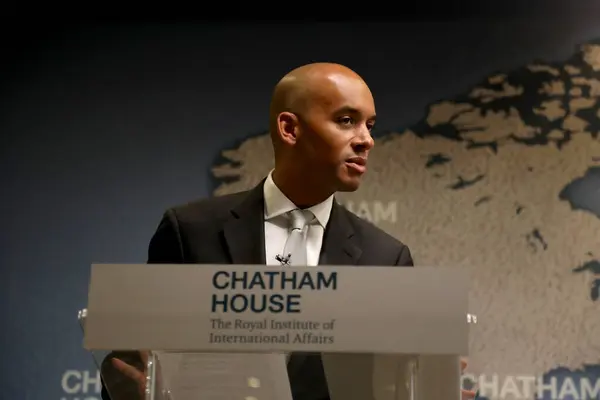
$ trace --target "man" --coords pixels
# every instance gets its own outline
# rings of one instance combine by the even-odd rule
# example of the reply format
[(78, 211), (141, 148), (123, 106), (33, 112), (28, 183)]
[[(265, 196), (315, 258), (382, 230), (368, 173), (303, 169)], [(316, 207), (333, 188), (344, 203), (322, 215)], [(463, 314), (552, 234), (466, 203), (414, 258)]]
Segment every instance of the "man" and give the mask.
[[(359, 218), (337, 203), (334, 198), (335, 192), (351, 192), (357, 190), (366, 171), (369, 154), (374, 145), (371, 133), (376, 117), (373, 97), (366, 83), (355, 72), (341, 65), (328, 63), (316, 63), (299, 67), (288, 74), (275, 86), (270, 109), (270, 131), (274, 148), (275, 168), (262, 182), (250, 191), (192, 202), (166, 211), (150, 243), (148, 263), (236, 264), (272, 264), (289, 263), (293, 265), (368, 265), (412, 266), (413, 262), (409, 248), (373, 225)], [(320, 355), (293, 354), (287, 364), (294, 400), (324, 400), (329, 398)], [(112, 367), (144, 384), (144, 374), (120, 359), (112, 359)], [(291, 222), (300, 224), (298, 231), (306, 232), (299, 240), (300, 246), (291, 247)]]

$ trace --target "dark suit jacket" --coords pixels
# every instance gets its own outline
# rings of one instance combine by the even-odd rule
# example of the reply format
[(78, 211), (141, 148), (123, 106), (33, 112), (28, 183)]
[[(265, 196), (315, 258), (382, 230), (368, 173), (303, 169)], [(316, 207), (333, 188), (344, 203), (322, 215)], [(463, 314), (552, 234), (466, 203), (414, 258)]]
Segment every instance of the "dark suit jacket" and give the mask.
[[(148, 253), (148, 263), (176, 264), (181, 263), (204, 264), (265, 264), (263, 182), (251, 190), (234, 194), (200, 200), (167, 210), (150, 242)], [(413, 261), (408, 247), (375, 226), (351, 213), (335, 201), (324, 236), (319, 265), (406, 266), (413, 266)], [(294, 400), (325, 400), (329, 398), (320, 356), (308, 354), (293, 354), (290, 359), (288, 369)], [(106, 377), (116, 372), (111, 370), (110, 364), (105, 362), (103, 373)], [(103, 399), (110, 399), (103, 389)], [(140, 361), (127, 357), (132, 362)]]

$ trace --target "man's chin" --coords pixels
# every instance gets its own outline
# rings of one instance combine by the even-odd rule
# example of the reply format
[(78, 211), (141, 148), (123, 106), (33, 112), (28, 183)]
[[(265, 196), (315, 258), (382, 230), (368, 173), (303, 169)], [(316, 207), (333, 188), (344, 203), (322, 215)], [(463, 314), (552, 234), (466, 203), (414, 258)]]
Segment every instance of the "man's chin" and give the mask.
[(340, 181), (338, 187), (338, 192), (353, 192), (359, 189), (360, 186), (363, 180), (359, 177), (347, 177), (341, 180)]

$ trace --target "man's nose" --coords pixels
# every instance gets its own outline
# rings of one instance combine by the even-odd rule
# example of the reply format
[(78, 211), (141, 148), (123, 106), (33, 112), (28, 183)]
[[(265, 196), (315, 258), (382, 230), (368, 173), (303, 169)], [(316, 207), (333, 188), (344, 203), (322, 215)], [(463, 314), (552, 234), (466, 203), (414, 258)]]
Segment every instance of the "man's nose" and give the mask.
[(374, 140), (369, 129), (364, 128), (357, 134), (352, 144), (354, 151), (358, 153), (368, 151), (374, 147)]

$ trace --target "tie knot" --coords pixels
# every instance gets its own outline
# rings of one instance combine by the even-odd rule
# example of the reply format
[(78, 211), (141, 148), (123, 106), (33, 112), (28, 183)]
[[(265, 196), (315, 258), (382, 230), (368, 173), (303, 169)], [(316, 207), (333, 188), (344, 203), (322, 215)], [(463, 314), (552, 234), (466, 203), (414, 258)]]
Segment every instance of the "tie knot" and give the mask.
[(303, 230), (306, 225), (312, 220), (314, 216), (310, 210), (304, 210), (296, 209), (289, 212), (290, 222), (290, 228), (293, 230)]

